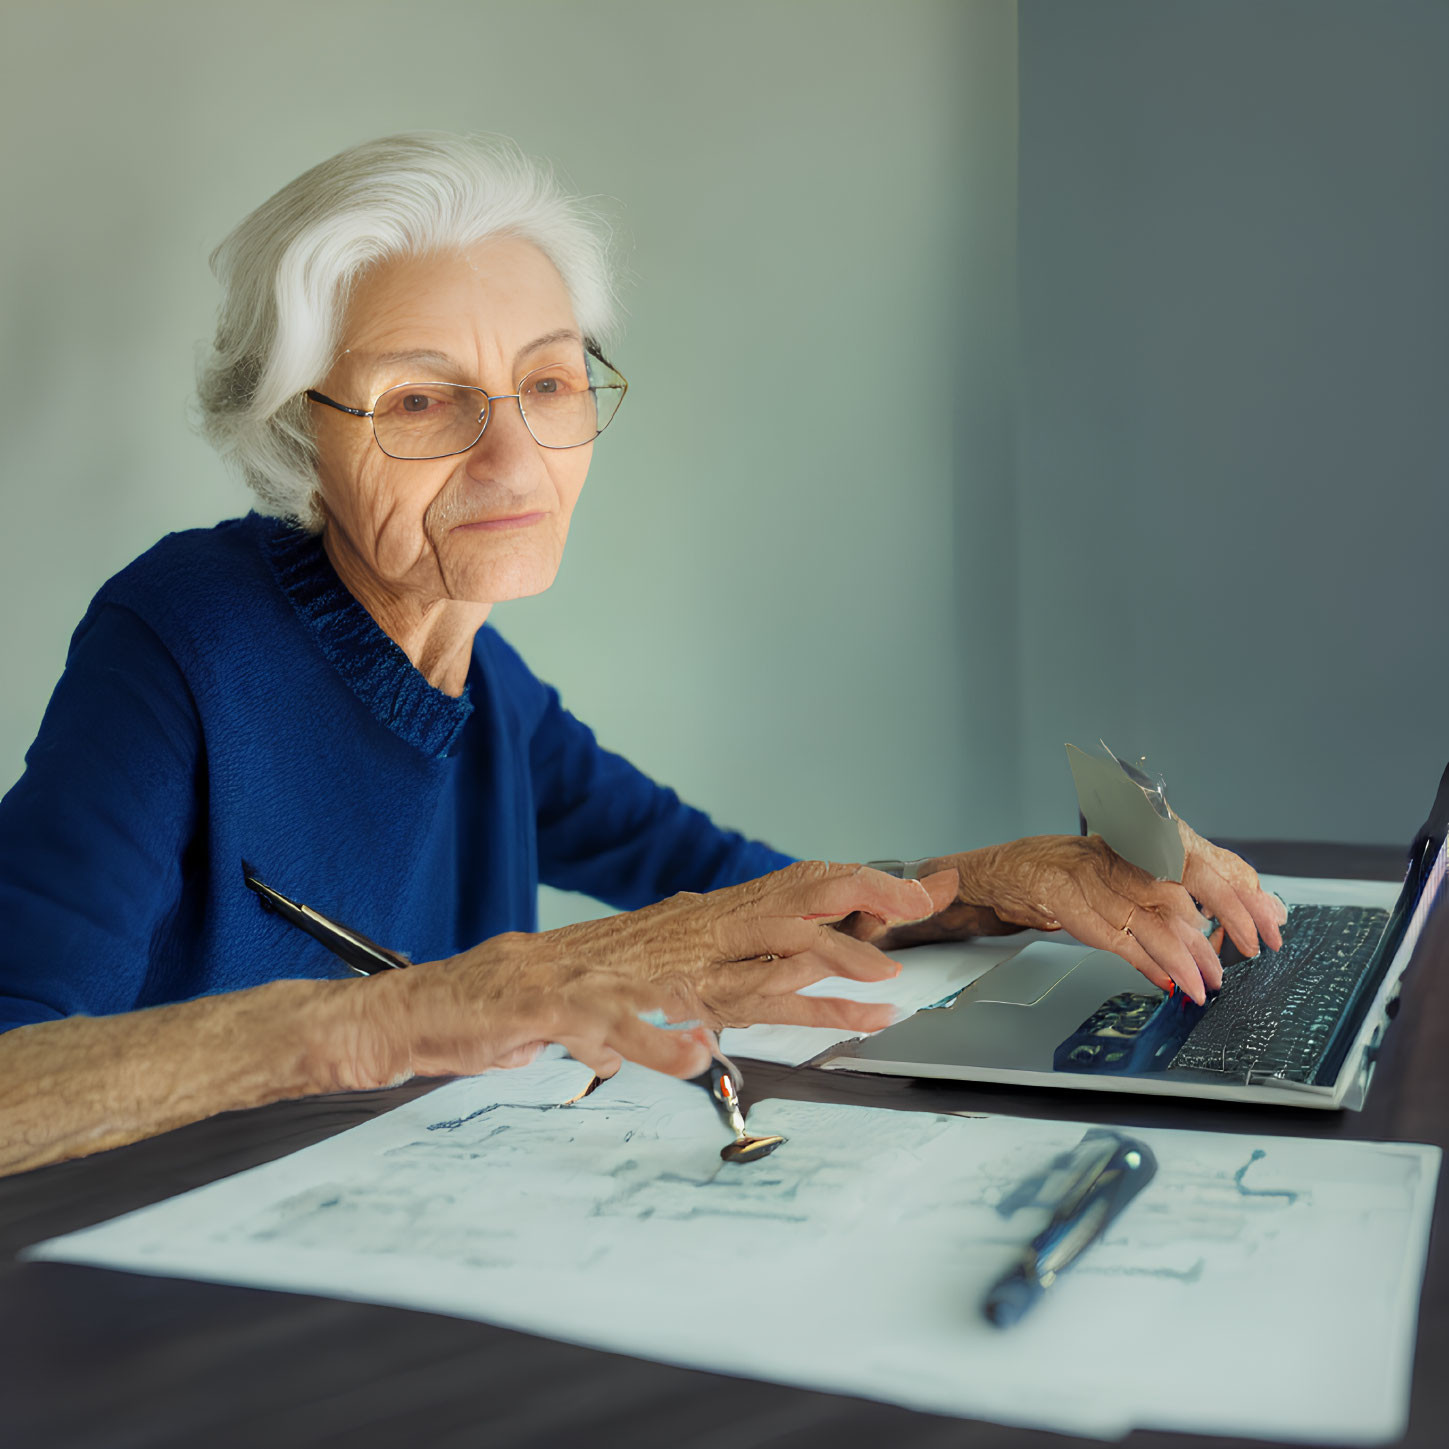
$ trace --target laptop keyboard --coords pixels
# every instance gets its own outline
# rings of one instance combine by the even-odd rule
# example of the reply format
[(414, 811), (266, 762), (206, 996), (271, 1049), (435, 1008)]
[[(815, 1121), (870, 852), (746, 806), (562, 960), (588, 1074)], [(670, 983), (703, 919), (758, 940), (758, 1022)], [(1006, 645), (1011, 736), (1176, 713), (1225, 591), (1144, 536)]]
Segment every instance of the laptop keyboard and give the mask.
[(1168, 1070), (1186, 1069), (1223, 1075), (1241, 1081), (1248, 1075), (1276, 1075), (1292, 1081), (1311, 1081), (1341, 1014), (1370, 959), (1389, 918), (1383, 909), (1309, 905), (1292, 907), (1283, 931), (1283, 949), (1276, 954), (1263, 950), (1258, 957), (1224, 964), (1223, 985), (1171, 1061)]

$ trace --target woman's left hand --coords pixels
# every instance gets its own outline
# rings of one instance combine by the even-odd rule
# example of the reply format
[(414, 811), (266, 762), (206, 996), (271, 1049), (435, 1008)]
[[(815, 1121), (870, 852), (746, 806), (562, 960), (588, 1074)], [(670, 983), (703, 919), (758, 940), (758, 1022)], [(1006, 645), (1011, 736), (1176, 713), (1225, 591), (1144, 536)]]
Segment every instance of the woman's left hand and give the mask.
[(1222, 942), (1221, 930), (1209, 940), (1202, 934), (1207, 923), (1193, 901), (1215, 916), (1245, 957), (1258, 954), (1260, 940), (1274, 951), (1281, 947), (1280, 926), (1287, 916), (1282, 903), (1262, 890), (1256, 872), (1239, 857), (1207, 841), (1179, 820), (1186, 856), (1183, 882), (1159, 881), (1113, 852), (1099, 836), (1038, 836), (922, 862), (917, 871), (935, 898), (940, 880), (955, 877), (955, 900), (935, 916), (915, 926), (883, 931), (868, 921), (848, 920), (841, 927), (890, 951), (909, 945), (1029, 928), (1067, 931), (1086, 945), (1113, 950), (1162, 990), (1177, 986), (1198, 1003), (1221, 984), (1221, 966), (1214, 948)]
[[(1245, 958), (1258, 954), (1260, 940), (1273, 952), (1282, 948), (1281, 927), (1288, 915), (1282, 901), (1262, 890), (1257, 872), (1239, 856), (1208, 841), (1174, 813), (1186, 854), (1182, 885), (1217, 921)], [(1215, 933), (1214, 941), (1221, 944), (1221, 934)]]

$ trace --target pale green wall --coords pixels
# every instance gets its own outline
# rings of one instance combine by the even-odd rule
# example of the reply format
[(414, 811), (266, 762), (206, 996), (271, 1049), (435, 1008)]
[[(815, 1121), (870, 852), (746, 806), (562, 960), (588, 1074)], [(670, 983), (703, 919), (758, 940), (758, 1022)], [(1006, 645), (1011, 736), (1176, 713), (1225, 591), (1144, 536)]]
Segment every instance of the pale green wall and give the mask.
[[(243, 212), (307, 165), (354, 140), (417, 125), (505, 132), (611, 203), (626, 247), (628, 326), (617, 357), (636, 387), (599, 450), (559, 584), (546, 596), (498, 610), (497, 621), (601, 737), (720, 817), (801, 854), (915, 854), (1073, 823), (1060, 741), (1102, 735), (1163, 762), (1183, 810), (1215, 832), (1400, 839), (1449, 750), (1446, 746), (1449, 493), (1449, 273), (1449, 8), (1435, 0), (1022, 0), (1014, 0), (601, 3), (10, 3), (0, 58), (0, 607), (4, 615), (0, 783), (17, 773), (76, 621), (97, 584), (165, 531), (237, 513), (247, 501), (187, 426), (193, 355), (216, 304), (206, 252)], [(546, 921), (589, 907), (549, 899)]]
[(1105, 737), (1121, 752), (1149, 751), (1164, 768), (1181, 811), (1211, 833), (1406, 843), (1426, 812), (1449, 748), (1449, 4), (1431, 0), (1023, 0), (1020, 9), (1020, 595), (1024, 828), (1070, 828), (1075, 814), (1060, 790), (1060, 742)]
[(1, 55), (0, 478), (6, 521), (0, 544), (6, 690), (0, 696), (0, 776), (14, 777), (62, 661), (67, 637), (95, 586), (165, 531), (237, 513), (247, 501), (186, 425), (195, 341), (207, 333), (216, 299), (205, 255), (242, 213), (309, 164), (355, 140), (413, 126), (496, 131), (553, 160), (579, 188), (613, 198), (629, 261), (628, 332), (615, 357), (634, 385), (626, 410), (599, 448), (558, 585), (545, 597), (500, 609), (494, 619), (603, 739), (720, 817), (794, 852), (850, 857), (947, 849), (1013, 832), (1016, 816), (1013, 647), (1009, 381), (1014, 211), (1015, 9), (1013, 3), (478, 3), (245, 3), (10, 4)]

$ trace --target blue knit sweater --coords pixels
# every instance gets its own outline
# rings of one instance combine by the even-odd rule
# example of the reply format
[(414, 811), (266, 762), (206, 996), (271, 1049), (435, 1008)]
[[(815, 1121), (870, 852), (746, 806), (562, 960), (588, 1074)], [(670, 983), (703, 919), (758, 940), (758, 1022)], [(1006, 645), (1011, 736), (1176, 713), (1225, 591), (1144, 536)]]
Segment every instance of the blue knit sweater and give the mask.
[(778, 869), (789, 858), (716, 826), (596, 741), (490, 626), (478, 632), (465, 693), (456, 699), (432, 687), (341, 584), (316, 537), (256, 514), (214, 528), (170, 535), (102, 587), (78, 628), (22, 777), (0, 804), (0, 1030), (77, 1013), (101, 1015), (292, 977), (323, 978), (347, 973), (323, 947), (264, 910), (242, 882), (243, 857), (267, 883), (421, 962), (454, 953), (498, 932), (535, 929), (539, 881), (632, 909), (683, 889), (706, 891)]

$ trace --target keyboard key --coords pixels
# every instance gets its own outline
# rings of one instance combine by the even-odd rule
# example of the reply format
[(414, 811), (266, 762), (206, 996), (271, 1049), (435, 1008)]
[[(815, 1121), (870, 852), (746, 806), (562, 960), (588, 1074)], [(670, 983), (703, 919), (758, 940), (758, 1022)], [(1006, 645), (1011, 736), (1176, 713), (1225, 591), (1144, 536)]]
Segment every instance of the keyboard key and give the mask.
[(1225, 962), (1223, 983), (1167, 1069), (1210, 1072), (1241, 1081), (1249, 1075), (1273, 1075), (1300, 1082), (1311, 1081), (1339, 1019), (1374, 952), (1389, 917), (1385, 910), (1355, 907), (1294, 906), (1283, 929), (1283, 949), (1275, 954), (1265, 950), (1257, 958)]

